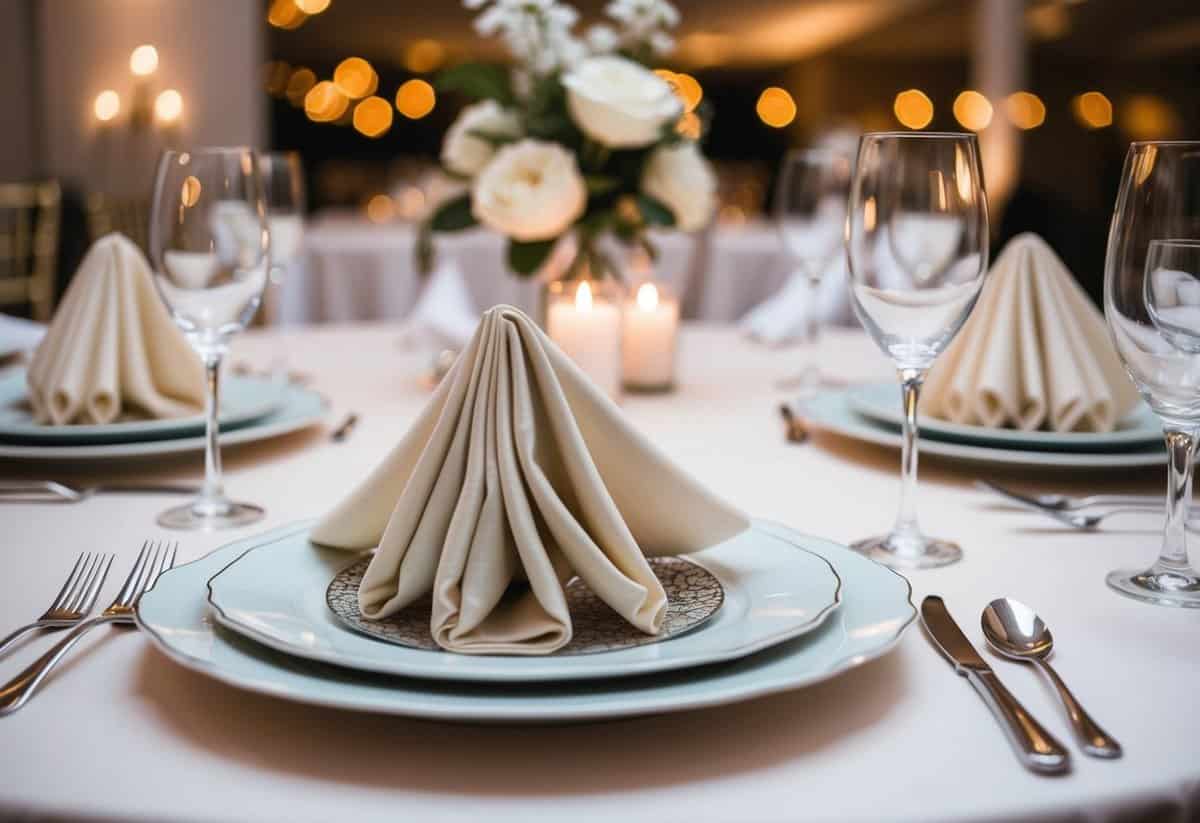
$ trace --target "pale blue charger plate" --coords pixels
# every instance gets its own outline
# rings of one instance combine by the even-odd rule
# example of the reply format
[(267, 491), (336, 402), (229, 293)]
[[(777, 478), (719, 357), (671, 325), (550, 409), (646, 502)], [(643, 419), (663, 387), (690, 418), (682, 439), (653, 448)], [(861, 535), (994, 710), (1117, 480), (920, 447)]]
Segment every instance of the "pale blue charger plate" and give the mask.
[[(1081, 432), (1027, 431), (955, 423), (925, 415), (919, 418), (921, 438), (934, 438), (947, 441), (1012, 449), (1060, 452), (1092, 452), (1141, 450), (1161, 444), (1163, 437), (1161, 422), (1147, 406), (1139, 401), (1138, 406), (1121, 420), (1113, 432)], [(899, 428), (902, 424), (902, 405), (899, 385), (895, 383), (877, 383), (853, 387), (846, 392), (847, 402), (854, 411), (873, 420)]]

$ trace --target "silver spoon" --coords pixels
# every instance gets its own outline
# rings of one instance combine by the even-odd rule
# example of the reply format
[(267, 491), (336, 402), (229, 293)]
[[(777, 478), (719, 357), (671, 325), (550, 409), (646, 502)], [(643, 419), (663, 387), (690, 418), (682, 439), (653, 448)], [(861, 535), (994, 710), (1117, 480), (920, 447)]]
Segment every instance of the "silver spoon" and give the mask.
[(1087, 754), (1103, 758), (1116, 758), (1122, 755), (1121, 745), (1096, 724), (1084, 710), (1046, 659), (1052, 651), (1053, 638), (1049, 629), (1031, 608), (1014, 599), (1001, 598), (992, 601), (983, 611), (981, 622), (983, 631), (989, 644), (998, 654), (1011, 659), (1033, 663), (1045, 673), (1055, 687), (1064, 705), (1082, 747)]

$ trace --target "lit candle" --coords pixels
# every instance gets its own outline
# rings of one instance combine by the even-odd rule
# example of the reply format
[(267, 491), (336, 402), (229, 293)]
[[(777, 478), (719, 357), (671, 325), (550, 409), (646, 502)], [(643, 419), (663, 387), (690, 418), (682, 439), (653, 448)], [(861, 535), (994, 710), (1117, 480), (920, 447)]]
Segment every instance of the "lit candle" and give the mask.
[(624, 315), (622, 349), (622, 369), (624, 385), (632, 390), (659, 391), (670, 389), (674, 382), (676, 349), (679, 319), (679, 302), (674, 298), (660, 293), (659, 289), (653, 282), (644, 282), (637, 289), (634, 297), (628, 302)]
[(600, 389), (614, 399), (619, 399), (621, 382), (621, 310), (619, 305), (597, 290), (592, 282), (585, 279), (551, 296), (547, 311), (547, 334), (589, 377)]

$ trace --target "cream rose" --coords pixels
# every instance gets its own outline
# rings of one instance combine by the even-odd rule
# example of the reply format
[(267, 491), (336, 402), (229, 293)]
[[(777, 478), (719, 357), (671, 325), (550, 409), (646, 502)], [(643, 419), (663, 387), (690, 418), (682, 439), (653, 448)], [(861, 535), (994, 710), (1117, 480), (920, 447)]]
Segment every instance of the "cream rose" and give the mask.
[(466, 107), (447, 131), (442, 148), (441, 158), (444, 166), (452, 172), (472, 178), (493, 158), (495, 151), (492, 143), (470, 133), (476, 131), (519, 138), (521, 131), (520, 121), (516, 113), (505, 109), (493, 100), (487, 100)]
[(525, 242), (549, 239), (561, 234), (585, 211), (587, 197), (585, 183), (578, 169), (574, 155), (557, 144), (528, 139), (499, 148), (492, 160), (476, 177), (472, 191), (472, 210), (475, 217), (486, 226), (511, 238)]
[(641, 187), (644, 192), (660, 201), (674, 212), (677, 228), (683, 231), (693, 231), (703, 228), (709, 221), (715, 208), (717, 183), (713, 170), (693, 141), (683, 141), (675, 145), (658, 148), (650, 157), (643, 172)]
[(663, 125), (679, 117), (682, 112), (682, 105), (665, 80), (637, 63), (619, 56), (594, 56), (581, 61), (574, 69), (563, 76), (562, 83), (566, 87), (568, 108), (573, 119), (586, 135), (604, 145), (613, 148), (636, 148), (649, 145), (659, 139)]

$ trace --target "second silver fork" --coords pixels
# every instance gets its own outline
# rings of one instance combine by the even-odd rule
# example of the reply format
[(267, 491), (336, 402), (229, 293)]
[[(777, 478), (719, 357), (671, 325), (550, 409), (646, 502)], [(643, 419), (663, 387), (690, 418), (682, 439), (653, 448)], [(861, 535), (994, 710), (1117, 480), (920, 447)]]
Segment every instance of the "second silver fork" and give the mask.
[(17, 629), (0, 641), (0, 656), (21, 637), (37, 629), (62, 628), (74, 625), (83, 620), (92, 609), (109, 571), (113, 555), (83, 553), (78, 558), (67, 579), (51, 604), (42, 616), (35, 621)]

